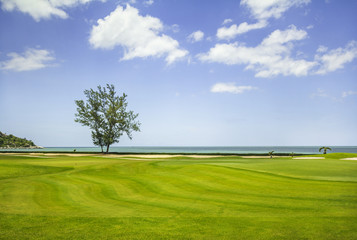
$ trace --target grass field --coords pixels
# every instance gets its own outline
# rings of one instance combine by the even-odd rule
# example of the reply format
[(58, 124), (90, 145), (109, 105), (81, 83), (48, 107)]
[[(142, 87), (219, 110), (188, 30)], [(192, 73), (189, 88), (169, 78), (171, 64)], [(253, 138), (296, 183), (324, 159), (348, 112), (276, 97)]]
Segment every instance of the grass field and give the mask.
[(0, 154), (0, 239), (345, 239), (357, 239), (357, 161), (340, 159), (348, 157), (357, 157), (357, 154), (326, 154), (326, 159), (258, 158), (244, 158), (232, 156), (205, 158), (197, 158), (181, 156), (168, 158), (145, 158), (141, 156), (74, 156), (37, 154), (39, 155), (22, 154), (16, 155)]

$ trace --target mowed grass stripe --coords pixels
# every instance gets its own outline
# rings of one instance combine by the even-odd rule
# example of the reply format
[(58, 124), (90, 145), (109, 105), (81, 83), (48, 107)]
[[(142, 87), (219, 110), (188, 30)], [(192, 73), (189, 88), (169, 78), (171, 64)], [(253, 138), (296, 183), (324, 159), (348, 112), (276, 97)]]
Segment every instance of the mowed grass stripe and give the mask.
[[(0, 232), (9, 239), (14, 236), (15, 229), (36, 238), (40, 236), (28, 227), (32, 225), (18, 220), (25, 219), (39, 223), (42, 227), (43, 239), (59, 236), (70, 239), (95, 239), (99, 233), (88, 234), (94, 227), (105, 236), (123, 239), (167, 239), (171, 237), (179, 239), (218, 239), (225, 235), (229, 240), (236, 234), (257, 239), (293, 238), (303, 230), (318, 239), (332, 239), (337, 236), (347, 239), (356, 236), (350, 221), (357, 220), (357, 182), (345, 180), (355, 178), (356, 162), (341, 161), (337, 159), (295, 161), (290, 158), (282, 159), (244, 159), (231, 157), (227, 158), (203, 159), (183, 158), (152, 160), (107, 159), (102, 157), (78, 157), (60, 156), (49, 159), (18, 158), (13, 163), (10, 156), (3, 160), (0, 155), (0, 172), (13, 167), (12, 176), (0, 180), (0, 222)], [(66, 237), (55, 228), (59, 227), (67, 229)], [(48, 221), (50, 231), (44, 227), (40, 221)], [(321, 174), (321, 169), (328, 169), (329, 176)], [(302, 169), (308, 169), (309, 164), (313, 166), (308, 175)], [(274, 226), (275, 222), (284, 226), (287, 230)], [(254, 235), (254, 231), (264, 233), (264, 237), (258, 235)], [(10, 221), (18, 221), (17, 227)], [(84, 221), (92, 222), (92, 226), (84, 223)], [(71, 222), (72, 226), (63, 223), (66, 221)], [(297, 223), (290, 222), (293, 216)], [(109, 234), (103, 231), (109, 231), (118, 235)], [(84, 236), (76, 235), (79, 230)], [(275, 228), (280, 229), (280, 233), (276, 232)], [(292, 166), (297, 167), (294, 172)], [(99, 220), (88, 220), (92, 218)], [(329, 229), (334, 226), (334, 230)]]
[[(161, 209), (166, 209), (167, 213), (185, 211), (196, 213), (203, 212), (207, 214), (214, 214), (221, 213), (216, 206), (224, 205), (233, 208), (240, 206), (253, 207), (257, 210), (273, 208), (280, 209), (299, 209), (300, 205), (305, 206), (301, 209), (310, 210), (307, 206), (316, 204), (317, 200), (305, 199), (302, 203), (301, 190), (298, 184), (291, 180), (288, 181), (279, 176), (268, 177), (261, 173), (243, 171), (239, 169), (224, 168), (207, 165), (191, 165), (188, 171), (178, 171), (182, 174), (177, 176), (170, 174), (163, 177), (162, 173), (168, 173), (166, 168), (153, 167), (149, 162), (132, 163), (124, 162), (123, 164), (111, 165), (106, 164), (96, 167), (92, 165), (83, 169), (81, 168), (66, 174), (70, 180), (60, 185), (77, 187), (76, 191), (67, 190), (62, 192), (58, 186), (63, 180), (63, 176), (56, 174), (51, 181), (48, 177), (44, 186), (44, 179), (35, 192), (38, 196), (36, 201), (41, 203), (44, 209), (50, 209), (57, 204), (67, 205), (64, 201), (75, 203), (90, 203), (86, 208), (107, 209), (109, 213), (114, 206), (120, 206), (124, 203), (126, 204), (146, 206), (150, 208), (157, 207)], [(288, 187), (299, 193), (297, 199), (290, 196), (289, 201), (279, 193)], [(59, 196), (63, 196), (67, 192), (77, 192), (72, 198), (65, 197), (61, 200)], [(118, 184), (107, 179), (114, 176), (116, 182), (122, 182), (124, 178), (126, 182), (115, 189)], [(133, 193), (122, 192), (124, 186)], [(121, 169), (125, 166), (125, 174), (115, 169)], [(80, 183), (77, 175), (82, 175)], [(155, 211), (149, 211), (151, 215), (155, 215)], [(304, 187), (304, 194), (309, 191)], [(77, 200), (69, 201), (76, 196)], [(263, 189), (262, 194), (256, 194)], [(194, 205), (199, 205), (195, 211)], [(202, 207), (207, 210), (201, 212)], [(120, 216), (123, 211), (118, 211)], [(248, 208), (246, 212), (252, 210)], [(230, 213), (235, 214), (235, 210)], [(83, 197), (78, 199), (79, 195)], [(72, 182), (77, 179), (76, 183)], [(319, 184), (319, 188), (323, 187)]]

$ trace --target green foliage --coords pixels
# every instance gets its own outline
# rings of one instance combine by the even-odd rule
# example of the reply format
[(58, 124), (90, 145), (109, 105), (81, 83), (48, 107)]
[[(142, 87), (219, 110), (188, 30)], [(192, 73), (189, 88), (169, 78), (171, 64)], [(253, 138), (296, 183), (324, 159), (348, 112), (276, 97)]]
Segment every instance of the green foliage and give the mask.
[(269, 158), (272, 158), (274, 154), (273, 155), (274, 151), (272, 151), (267, 154), (271, 157)]
[(332, 149), (329, 147), (321, 147), (319, 150), (320, 153), (322, 149), (323, 150), (323, 154), (326, 154), (328, 149), (329, 150), (331, 151)]
[(30, 140), (25, 139), (27, 138), (20, 138), (15, 136), (11, 134), (10, 135), (6, 135), (5, 133), (0, 132), (0, 147), (5, 148), (17, 148), (28, 147), (32, 147), (36, 145)]
[(96, 91), (92, 89), (83, 91), (86, 97), (86, 101), (80, 100), (76, 100), (77, 110), (75, 121), (82, 124), (83, 126), (87, 126), (91, 129), (91, 133), (93, 144), (101, 147), (103, 153), (103, 147), (106, 147), (106, 152), (108, 152), (111, 144), (119, 142), (120, 137), (125, 133), (132, 140), (132, 131), (140, 131), (140, 123), (136, 119), (139, 115), (127, 110), (128, 103), (127, 102), (127, 96), (124, 92), (121, 96), (117, 96), (114, 85), (108, 85), (105, 87), (98, 86), (98, 90)]

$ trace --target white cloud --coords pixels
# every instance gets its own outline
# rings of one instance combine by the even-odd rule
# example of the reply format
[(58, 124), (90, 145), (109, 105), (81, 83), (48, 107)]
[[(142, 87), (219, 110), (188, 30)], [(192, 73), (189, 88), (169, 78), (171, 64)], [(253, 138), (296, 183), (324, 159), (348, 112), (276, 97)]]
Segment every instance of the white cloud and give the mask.
[(357, 95), (357, 91), (346, 91), (342, 93), (342, 98), (345, 98), (352, 95)]
[(9, 12), (16, 10), (28, 14), (32, 17), (37, 21), (39, 21), (42, 19), (48, 19), (54, 16), (65, 19), (68, 18), (68, 14), (62, 9), (76, 6), (80, 4), (85, 4), (94, 0), (0, 0), (2, 4), (1, 7), (4, 11), (11, 11)]
[(144, 1), (144, 4), (149, 6), (150, 4), (151, 6), (154, 2), (154, 0), (148, 0)]
[(319, 62), (320, 62), (320, 67), (316, 72), (316, 74), (325, 74), (329, 72), (331, 72), (344, 67), (344, 64), (348, 63), (354, 60), (357, 56), (357, 43), (356, 41), (352, 41), (347, 44), (345, 48), (339, 48), (331, 50), (327, 52), (327, 48), (321, 47), (321, 45), (317, 51), (317, 52), (322, 53), (322, 52), (326, 52), (324, 55), (318, 54), (315, 56), (315, 60)]
[(259, 0), (241, 0), (241, 5), (248, 7), (252, 15), (255, 19), (261, 20), (268, 19), (273, 17), (277, 19), (281, 17), (283, 13), (289, 9), (290, 8), (295, 6), (298, 7), (308, 4), (312, 0), (263, 0), (265, 1)]
[[(229, 27), (223, 27), (218, 29), (216, 35), (218, 39), (223, 40), (221, 39), (229, 40), (234, 38), (238, 35), (248, 32), (252, 30), (264, 28), (268, 25), (268, 19), (273, 18), (277, 19), (281, 17), (283, 13), (293, 6), (299, 7), (308, 4), (312, 0), (241, 0), (241, 5), (246, 6), (250, 10), (252, 17), (258, 21), (254, 24), (250, 24), (246, 22), (244, 22), (238, 25), (234, 24)], [(225, 19), (222, 26), (233, 21), (230, 19)], [(310, 29), (314, 26), (310, 25), (306, 28)]]
[(223, 25), (230, 23), (234, 20), (230, 19), (225, 19), (222, 24)]
[(318, 91), (312, 94), (311, 95), (312, 98), (319, 97), (324, 97), (322, 98), (328, 97), (329, 97), (329, 96), (324, 89), (317, 88), (319, 89), (316, 90)]
[(204, 33), (203, 32), (199, 30), (200, 31), (196, 31), (190, 34), (187, 38), (189, 41), (193, 43), (196, 42), (203, 40), (204, 37)]
[(227, 93), (240, 94), (246, 91), (249, 91), (257, 89), (256, 87), (248, 86), (236, 86), (236, 84), (231, 82), (227, 83), (217, 83), (211, 87), (211, 92), (216, 93)]
[(322, 53), (327, 51), (328, 49), (326, 46), (320, 45), (317, 50), (317, 52)]
[(293, 41), (301, 40), (307, 37), (307, 33), (303, 30), (299, 30), (293, 25), (284, 31), (277, 30), (273, 32), (267, 37), (256, 47), (248, 47), (237, 42), (229, 44), (216, 44), (215, 47), (211, 48), (208, 53), (200, 54), (197, 56), (201, 61), (208, 62), (214, 62), (223, 63), (228, 65), (241, 64), (246, 65), (246, 69), (256, 70), (256, 77), (270, 77), (278, 75), (282, 75), (286, 76), (290, 75), (301, 76), (307, 75), (308, 73), (316, 64), (315, 62), (307, 61), (302, 59), (296, 60), (291, 57), (291, 51), (293, 47)]
[(170, 27), (171, 29), (174, 33), (178, 33), (180, 30), (180, 26), (178, 24), (174, 24)]
[(218, 28), (216, 36), (219, 38), (217, 39), (224, 39), (228, 40), (234, 38), (238, 35), (242, 34), (255, 29), (259, 29), (263, 28), (267, 25), (267, 21), (266, 23), (265, 19), (254, 24), (249, 24), (246, 22), (241, 23), (238, 27), (236, 24), (234, 24), (227, 28), (227, 27)]
[(50, 62), (56, 59), (53, 56), (50, 52), (46, 50), (36, 49), (31, 48), (27, 50), (22, 54), (20, 54), (13, 52), (6, 55), (10, 58), (10, 59), (6, 61), (0, 62), (0, 69), (5, 70), (16, 71), (16, 72), (36, 70), (44, 68), (50, 66)]
[[(118, 3), (121, 5), (132, 4), (132, 5), (136, 4), (136, 0), (118, 0)], [(145, 2), (144, 3), (145, 5)]]
[(93, 26), (91, 32), (89, 40), (90, 44), (95, 48), (108, 49), (112, 49), (118, 46), (122, 46), (124, 49), (124, 55), (122, 60), (127, 60), (135, 58), (157, 57), (166, 56), (165, 61), (170, 64), (184, 57), (188, 54), (188, 51), (179, 48), (179, 42), (164, 34), (160, 34), (163, 30), (163, 25), (160, 19), (148, 15), (146, 16), (141, 16), (136, 8), (127, 5), (125, 10), (123, 7), (119, 6), (111, 13), (103, 19), (97, 20), (97, 25)]

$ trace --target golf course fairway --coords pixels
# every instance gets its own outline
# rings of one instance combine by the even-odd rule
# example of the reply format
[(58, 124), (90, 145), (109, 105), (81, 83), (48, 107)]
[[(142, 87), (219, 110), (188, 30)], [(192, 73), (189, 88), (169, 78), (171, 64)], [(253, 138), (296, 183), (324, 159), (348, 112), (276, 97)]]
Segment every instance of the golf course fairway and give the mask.
[(73, 154), (32, 154), (28, 153), (10, 154), (0, 153), (0, 239), (325, 239), (357, 239), (357, 167), (356, 154), (347, 154), (337, 153), (312, 156), (317, 158), (267, 157), (250, 158), (235, 156), (178, 156)]

